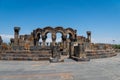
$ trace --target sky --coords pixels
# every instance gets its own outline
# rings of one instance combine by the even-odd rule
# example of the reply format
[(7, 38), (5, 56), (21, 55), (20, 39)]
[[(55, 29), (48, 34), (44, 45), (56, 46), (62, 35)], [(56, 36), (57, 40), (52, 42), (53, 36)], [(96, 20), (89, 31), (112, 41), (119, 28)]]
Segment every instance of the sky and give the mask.
[[(71, 27), (72, 28), (77, 30), (77, 34), (81, 36), (85, 36), (86, 38), (86, 31), (91, 31), (92, 33), (92, 42), (97, 43), (113, 43), (120, 44), (120, 37), (119, 33), (120, 27), (120, 0), (0, 0), (0, 34), (5, 42), (8, 42), (11, 37), (14, 37), (14, 27), (17, 26), (21, 27), (20, 34), (20, 35), (25, 34), (30, 34), (33, 30), (34, 29), (39, 28), (43, 28), (47, 26), (55, 27), (57, 26), (61, 26), (65, 28)], [(114, 39), (114, 43), (113, 41)]]

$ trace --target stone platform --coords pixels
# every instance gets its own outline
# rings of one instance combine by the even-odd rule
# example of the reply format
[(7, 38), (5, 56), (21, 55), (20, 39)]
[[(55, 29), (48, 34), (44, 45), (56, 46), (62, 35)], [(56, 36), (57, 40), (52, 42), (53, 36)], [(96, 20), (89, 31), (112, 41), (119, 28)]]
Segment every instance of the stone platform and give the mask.
[(101, 50), (97, 50), (95, 51), (86, 51), (86, 56), (91, 59), (103, 58), (112, 57), (118, 55), (113, 51)]
[(2, 60), (36, 60), (34, 61), (39, 60), (50, 60), (48, 59), (52, 56), (51, 51), (52, 50), (43, 50), (39, 51), (6, 51), (5, 53), (1, 53), (0, 58)]

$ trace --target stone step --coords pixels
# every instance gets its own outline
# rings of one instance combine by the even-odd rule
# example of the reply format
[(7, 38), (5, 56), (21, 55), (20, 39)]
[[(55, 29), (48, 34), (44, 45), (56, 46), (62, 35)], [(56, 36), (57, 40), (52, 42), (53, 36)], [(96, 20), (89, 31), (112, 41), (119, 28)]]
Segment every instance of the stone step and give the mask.
[(49, 59), (52, 55), (50, 50), (46, 51), (29, 51), (31, 52), (27, 51), (8, 51), (5, 53), (1, 53), (0, 55), (0, 59), (3, 60), (49, 60)]
[(111, 53), (113, 54), (104, 54), (100, 55), (96, 54), (92, 55), (87, 55), (87, 57), (91, 59), (104, 58), (115, 56), (118, 54), (115, 53)]
[(0, 56), (5, 57), (6, 56), (7, 57), (11, 56), (9, 57), (13, 56), (11, 57), (18, 57), (16, 56), (21, 57), (50, 57), (51, 55), (50, 54), (46, 55), (40, 55), (42, 54), (38, 55), (30, 55), (26, 54), (22, 55), (21, 54), (13, 55), (15, 54), (10, 54), (8, 55), (4, 54)]
[(104, 55), (115, 54), (111, 52), (102, 53), (98, 52), (100, 53), (86, 53), (87, 56), (91, 56), (98, 55)]
[(16, 53), (21, 54), (23, 53), (24, 54), (40, 54), (38, 53), (42, 54), (46, 54), (51, 53), (51, 50), (46, 51), (48, 50), (44, 51), (7, 51), (4, 53), (8, 54), (6, 53), (11, 54), (9, 53), (18, 54)]
[(1, 60), (49, 60), (49, 57), (22, 57), (18, 56), (20, 57), (0, 57)]

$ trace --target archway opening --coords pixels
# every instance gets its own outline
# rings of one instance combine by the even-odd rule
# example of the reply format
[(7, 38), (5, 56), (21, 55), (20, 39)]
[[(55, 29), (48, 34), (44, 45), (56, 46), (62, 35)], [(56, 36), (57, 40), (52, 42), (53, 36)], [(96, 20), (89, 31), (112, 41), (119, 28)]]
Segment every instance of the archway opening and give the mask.
[(39, 37), (39, 44), (37, 45), (41, 46), (42, 44), (42, 37), (43, 36), (39, 35), (40, 39)]
[(58, 43), (62, 42), (62, 34), (59, 32), (57, 32), (56, 35), (56, 42)]
[(49, 46), (52, 45), (52, 33), (48, 32), (47, 34), (46, 32), (46, 36), (47, 36), (45, 45)]
[(37, 33), (36, 44), (38, 46), (40, 46), (41, 34), (39, 33)]
[(69, 32), (67, 35), (67, 42), (71, 42), (72, 36), (71, 32), (70, 34)]
[(57, 46), (61, 49), (63, 48), (62, 37), (62, 33), (58, 32), (56, 34), (56, 42)]

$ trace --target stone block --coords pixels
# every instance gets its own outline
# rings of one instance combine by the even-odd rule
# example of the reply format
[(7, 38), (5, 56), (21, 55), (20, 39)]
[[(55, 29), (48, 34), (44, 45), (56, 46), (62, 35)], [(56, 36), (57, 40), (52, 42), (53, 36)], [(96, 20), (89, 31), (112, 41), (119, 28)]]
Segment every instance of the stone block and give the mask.
[(2, 50), (2, 46), (0, 44), (0, 50)]
[(72, 55), (72, 59), (76, 61), (90, 61), (90, 58), (87, 57), (85, 58), (73, 57)]

